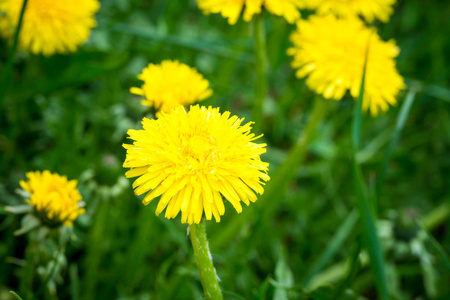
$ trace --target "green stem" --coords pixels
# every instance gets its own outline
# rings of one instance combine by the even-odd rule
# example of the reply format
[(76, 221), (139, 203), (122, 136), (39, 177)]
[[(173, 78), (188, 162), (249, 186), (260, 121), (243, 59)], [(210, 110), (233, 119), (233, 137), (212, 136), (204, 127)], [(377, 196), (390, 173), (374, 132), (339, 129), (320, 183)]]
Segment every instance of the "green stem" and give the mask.
[(194, 224), (190, 225), (190, 235), (193, 248), (194, 252), (195, 260), (198, 267), (200, 278), (204, 291), (205, 296), (207, 300), (210, 299), (223, 299), (223, 297), (219, 287), (218, 280), (215, 269), (213, 265), (205, 230), (205, 223), (203, 222), (199, 224)]
[[(247, 221), (261, 219), (262, 226), (257, 227), (259, 233), (264, 234), (266, 227), (270, 225), (274, 214), (276, 214), (280, 201), (273, 201), (273, 199), (280, 199), (280, 198), (297, 173), (299, 167), (304, 160), (306, 156), (309, 145), (317, 135), (317, 130), (324, 118), (329, 108), (332, 103), (318, 96), (314, 99), (312, 111), (309, 114), (307, 123), (305, 128), (300, 135), (296, 143), (284, 161), (275, 171), (271, 178), (267, 183), (264, 189), (264, 193), (258, 197), (257, 203), (259, 207), (263, 207), (262, 212), (258, 212), (255, 210), (249, 210), (242, 212), (248, 216), (236, 218), (228, 224), (227, 229), (219, 236), (214, 241), (214, 245), (219, 248), (235, 237)], [(252, 240), (257, 240), (257, 234), (252, 235)]]
[(267, 184), (264, 193), (259, 198), (259, 202), (264, 204), (264, 220), (270, 220), (275, 212), (280, 202), (271, 200), (280, 197), (280, 193), (284, 192), (297, 173), (299, 168), (306, 156), (309, 145), (317, 135), (317, 130), (324, 118), (327, 111), (332, 103), (319, 97), (314, 100), (313, 108), (308, 117), (308, 120), (305, 128), (300, 135), (294, 147), (292, 148), (287, 157), (283, 162), (276, 170)]
[(262, 133), (263, 113), (264, 100), (265, 100), (267, 92), (267, 81), (268, 73), (267, 71), (268, 67), (265, 34), (263, 13), (254, 16), (253, 25), (254, 25), (253, 29), (255, 53), (255, 67), (256, 71), (255, 94), (253, 109), (252, 121), (255, 122), (253, 131), (258, 134)]
[(1, 109), (2, 105), (3, 98), (8, 88), (11, 77), (12, 70), (14, 59), (17, 49), (20, 31), (22, 26), (23, 19), (26, 7), (28, 0), (24, 0), (22, 6), (20, 14), (18, 23), (15, 31), (12, 48), (7, 62), (6, 68), (4, 72), (4, 76), (2, 84), (0, 88), (0, 107)]
[(60, 233), (61, 234), (60, 241), (59, 249), (56, 253), (52, 261), (52, 267), (42, 284), (38, 291), (36, 292), (36, 296), (38, 296), (45, 292), (50, 296), (48, 297), (54, 297), (54, 295), (51, 295), (51, 291), (48, 288), (48, 284), (52, 279), (55, 275), (56, 272), (58, 268), (60, 256), (66, 255), (65, 254), (65, 250), (67, 246), (68, 241), (69, 241), (72, 230), (72, 229), (67, 227), (63, 226)]

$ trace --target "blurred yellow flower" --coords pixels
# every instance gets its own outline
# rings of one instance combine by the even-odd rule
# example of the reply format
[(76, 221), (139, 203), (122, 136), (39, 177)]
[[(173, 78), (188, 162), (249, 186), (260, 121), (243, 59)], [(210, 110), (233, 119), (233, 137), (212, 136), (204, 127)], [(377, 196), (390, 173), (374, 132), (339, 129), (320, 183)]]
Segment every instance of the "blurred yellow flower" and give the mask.
[[(94, 14), (98, 11), (100, 4), (98, 0), (28, 0), (20, 34), (19, 43), (20, 48), (31, 52), (35, 54), (43, 54), (49, 56), (58, 53), (67, 53), (76, 51), (79, 45), (88, 40), (91, 29), (96, 25)], [(12, 38), (14, 30), (18, 23), (23, 0), (0, 0), (0, 10), (7, 14), (4, 16), (0, 14), (0, 33), (5, 37)]]
[(122, 145), (128, 150), (123, 167), (131, 169), (125, 173), (127, 178), (138, 177), (133, 184), (136, 195), (148, 193), (142, 201), (146, 205), (161, 195), (156, 211), (157, 216), (166, 208), (165, 218), (175, 218), (181, 210), (182, 223), (200, 223), (203, 213), (208, 221), (214, 216), (217, 223), (226, 210), (221, 196), (230, 202), (239, 214), (242, 210), (241, 201), (247, 205), (257, 199), (255, 192), (261, 195), (264, 191), (261, 180), (268, 181), (268, 163), (262, 162), (259, 156), (266, 152), (265, 145), (252, 142), (258, 138), (251, 132), (251, 122), (241, 125), (243, 121), (236, 116), (230, 116), (230, 112), (220, 113), (218, 108), (191, 106), (188, 113), (181, 105), (168, 114), (164, 113), (157, 120), (143, 119), (143, 130), (128, 130), (129, 137), (135, 142)]
[(387, 111), (390, 105), (395, 105), (398, 92), (406, 87), (403, 79), (396, 69), (395, 60), (399, 53), (399, 49), (393, 40), (386, 42), (382, 41), (376, 32), (368, 28), (358, 18), (338, 19), (330, 14), (326, 16), (312, 16), (307, 20), (302, 20), (297, 23), (297, 30), (290, 36), (294, 46), (288, 50), (288, 54), (293, 56), (292, 68), (298, 68), (296, 76), (300, 78), (308, 77), (306, 81), (307, 86), (328, 99), (340, 100), (348, 89), (354, 98), (358, 98), (366, 53), (368, 48), (365, 88), (364, 93), (363, 110), (369, 110), (374, 117), (381, 111)]
[(388, 21), (393, 12), (392, 6), (395, 4), (396, 0), (304, 0), (307, 7), (311, 9), (316, 10), (318, 14), (326, 14), (331, 13), (341, 17), (352, 17), (360, 15), (365, 18), (369, 23), (377, 19), (386, 22)]
[(209, 87), (209, 83), (197, 70), (177, 61), (166, 60), (158, 64), (149, 64), (137, 78), (144, 82), (141, 88), (135, 87), (131, 88), (130, 93), (146, 97), (141, 103), (147, 106), (152, 107), (161, 112), (169, 112), (180, 105), (186, 106), (192, 104), (197, 101), (202, 101), (211, 95), (212, 91)]
[(66, 176), (61, 176), (55, 173), (53, 175), (50, 171), (46, 170), (41, 173), (40, 171), (30, 172), (26, 173), (27, 181), (20, 181), (21, 188), (30, 194), (26, 202), (31, 205), (44, 223), (53, 226), (57, 226), (63, 223), (67, 226), (71, 226), (78, 216), (84, 213), (85, 209), (81, 207), (84, 204), (81, 200), (82, 198), (78, 190), (76, 189), (77, 181), (73, 180), (68, 181)]
[(243, 20), (247, 22), (252, 20), (253, 15), (261, 13), (263, 7), (272, 14), (284, 17), (289, 23), (293, 23), (300, 18), (300, 14), (298, 10), (303, 7), (304, 0), (197, 0), (198, 6), (205, 14), (216, 13), (220, 13), (225, 18), (227, 18), (230, 25), (234, 25), (243, 11)]

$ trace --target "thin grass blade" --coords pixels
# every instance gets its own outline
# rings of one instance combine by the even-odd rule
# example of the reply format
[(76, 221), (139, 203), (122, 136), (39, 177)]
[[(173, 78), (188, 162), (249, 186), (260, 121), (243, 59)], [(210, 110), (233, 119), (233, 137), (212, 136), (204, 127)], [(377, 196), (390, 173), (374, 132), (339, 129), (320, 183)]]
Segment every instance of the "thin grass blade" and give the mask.
[(303, 285), (306, 287), (313, 277), (317, 274), (331, 261), (333, 257), (341, 248), (343, 243), (352, 231), (356, 222), (358, 218), (358, 214), (354, 209), (347, 217), (341, 225), (334, 236), (330, 240), (327, 246), (318, 259), (313, 265), (303, 281)]
[(378, 237), (373, 212), (370, 205), (366, 185), (363, 178), (362, 172), (356, 158), (360, 147), (362, 120), (362, 107), (364, 95), (365, 84), (369, 46), (368, 44), (361, 83), (359, 96), (353, 112), (352, 136), (353, 154), (353, 176), (355, 192), (356, 204), (360, 216), (362, 233), (364, 242), (369, 254), (371, 266), (380, 300), (389, 299), (386, 278), (384, 258), (380, 243)]
[(411, 88), (408, 93), (399, 113), (397, 119), (393, 135), (387, 150), (382, 164), (380, 168), (378, 180), (377, 181), (376, 192), (378, 199), (381, 195), (384, 181), (386, 175), (389, 162), (391, 158), (393, 152), (399, 140), (402, 131), (409, 115), (410, 110), (416, 95), (416, 88)]

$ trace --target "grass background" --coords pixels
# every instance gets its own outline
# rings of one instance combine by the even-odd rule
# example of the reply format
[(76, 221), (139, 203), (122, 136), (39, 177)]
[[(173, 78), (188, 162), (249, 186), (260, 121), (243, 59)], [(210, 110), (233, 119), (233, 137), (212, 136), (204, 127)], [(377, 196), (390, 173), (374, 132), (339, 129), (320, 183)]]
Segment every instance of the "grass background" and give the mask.
[[(133, 193), (130, 180), (125, 179), (122, 165), (125, 155), (126, 130), (139, 127), (146, 110), (128, 90), (140, 84), (136, 77), (149, 62), (157, 63), (164, 59), (175, 59), (197, 68), (210, 82), (215, 94), (203, 103), (250, 119), (255, 78), (251, 26), (241, 21), (233, 27), (218, 15), (203, 16), (193, 1), (136, 1), (112, 0), (103, 2), (97, 17), (98, 25), (87, 44), (74, 54), (45, 57), (19, 52), (16, 58), (12, 80), (0, 111), (0, 299), (13, 299), (8, 290), (19, 291), (24, 272), (26, 236), (14, 236), (13, 232), (21, 227), (21, 216), (8, 214), (3, 207), (24, 203), (16, 192), (27, 171), (48, 169), (77, 180), (88, 210), (75, 224), (66, 251), (67, 259), (59, 260), (57, 276), (51, 279), (61, 299), (199, 299), (202, 293), (185, 225), (153, 215), (156, 203), (144, 207)], [(345, 290), (338, 298), (376, 298), (375, 282), (367, 262), (367, 253), (361, 249), (361, 233), (358, 225), (352, 181), (351, 123), (353, 101), (348, 97), (338, 102), (329, 101), (329, 111), (317, 130), (304, 162), (286, 191), (281, 191), (273, 201), (269, 215), (258, 202), (237, 215), (229, 204), (221, 223), (208, 222), (207, 229), (215, 263), (226, 299), (333, 299), (340, 290)], [(375, 24), (384, 40), (394, 38), (402, 50), (396, 64), (409, 86), (418, 91), (398, 144), (394, 150), (381, 196), (377, 205), (378, 228), (386, 260), (386, 271), (392, 299), (450, 299), (450, 274), (445, 255), (438, 250), (450, 251), (450, 238), (448, 224), (450, 209), (450, 92), (449, 88), (450, 30), (450, 2), (434, 0), (406, 0), (397, 2), (392, 20), (386, 24)], [(289, 34), (295, 27), (268, 13), (265, 17), (269, 63), (269, 99), (265, 105), (264, 139), (268, 144), (268, 152), (262, 158), (270, 163), (271, 174), (283, 160), (305, 126), (315, 95), (305, 87), (304, 81), (295, 78), (286, 49), (290, 47)], [(406, 92), (399, 97), (399, 105), (378, 118), (364, 117), (361, 151), (357, 154), (366, 182), (372, 192)], [(34, 281), (35, 291), (39, 290), (45, 270), (58, 248), (56, 242), (49, 239), (39, 261), (41, 268)], [(0, 43), (0, 66), (3, 71), (7, 60), (8, 46), (3, 39)], [(254, 218), (243, 224), (235, 234), (231, 226), (236, 218)], [(428, 236), (416, 224), (417, 219), (423, 221), (429, 232)]]

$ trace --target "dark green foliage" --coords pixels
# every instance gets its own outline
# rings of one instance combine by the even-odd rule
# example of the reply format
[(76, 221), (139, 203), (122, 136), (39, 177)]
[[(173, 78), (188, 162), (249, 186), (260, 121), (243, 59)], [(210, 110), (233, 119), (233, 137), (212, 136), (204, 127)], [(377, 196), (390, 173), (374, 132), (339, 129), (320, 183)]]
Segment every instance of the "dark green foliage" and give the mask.
[[(10, 290), (26, 300), (20, 293), (29, 239), (14, 234), (21, 226), (22, 215), (12, 215), (4, 207), (23, 204), (23, 198), (15, 192), (27, 171), (48, 169), (77, 180), (88, 212), (75, 223), (61, 263), (50, 282), (55, 285), (58, 299), (197, 299), (203, 296), (185, 224), (154, 215), (155, 202), (145, 208), (134, 194), (123, 167), (127, 129), (140, 127), (140, 121), (147, 111), (128, 90), (140, 84), (136, 77), (148, 62), (157, 63), (164, 59), (176, 59), (195, 67), (210, 81), (214, 95), (203, 103), (222, 108), (247, 119), (251, 116), (255, 77), (251, 26), (241, 21), (233, 27), (218, 15), (203, 16), (193, 1), (136, 1), (112, 0), (103, 2), (97, 17), (98, 26), (92, 33), (90, 41), (75, 54), (44, 57), (17, 52), (11, 80), (0, 109), (0, 299), (18, 299)], [(361, 130), (360, 149), (356, 156), (377, 223), (389, 293), (392, 299), (446, 299), (450, 298), (448, 254), (450, 250), (450, 67), (450, 3), (445, 1), (399, 0), (390, 23), (376, 25), (384, 41), (394, 37), (401, 49), (397, 67), (417, 93), (387, 166), (381, 195), (375, 194), (380, 167), (385, 159), (407, 91), (400, 96), (398, 105), (376, 119), (365, 115)], [(257, 202), (238, 215), (228, 203), (221, 223), (207, 222), (207, 230), (214, 261), (226, 299), (377, 299), (376, 281), (369, 264), (360, 224), (356, 216), (351, 128), (353, 103), (349, 96), (339, 102), (329, 102), (328, 112), (315, 133), (292, 182), (286, 182), (286, 191), (271, 192), (269, 211)], [(290, 45), (288, 37), (294, 26), (266, 13), (267, 48), (269, 60), (268, 100), (265, 105), (264, 139), (269, 145), (263, 160), (270, 162), (270, 176), (280, 166), (304, 130), (316, 96), (306, 88), (304, 81), (295, 78), (286, 50)], [(41, 286), (47, 283), (45, 274), (59, 250), (56, 238), (39, 257), (43, 272), (34, 276), (35, 299), (54, 298), (48, 291), (39, 292)], [(2, 78), (10, 49), (5, 41), (0, 41), (0, 74)]]

